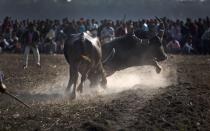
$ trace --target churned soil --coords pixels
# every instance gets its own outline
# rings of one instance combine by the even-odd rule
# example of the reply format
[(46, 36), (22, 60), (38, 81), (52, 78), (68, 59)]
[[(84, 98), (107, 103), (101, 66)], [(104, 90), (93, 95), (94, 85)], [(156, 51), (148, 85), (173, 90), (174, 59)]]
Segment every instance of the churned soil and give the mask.
[[(171, 84), (161, 85), (158, 84), (159, 81), (151, 78), (153, 85), (143, 83), (149, 81), (150, 77), (146, 80), (144, 80), (137, 84), (123, 90), (116, 92), (101, 93), (90, 90), (88, 95), (78, 96), (78, 99), (71, 101), (65, 93), (68, 77), (68, 65), (62, 55), (41, 55), (41, 68), (37, 67), (33, 61), (33, 57), (31, 55), (28, 69), (24, 70), (23, 67), (22, 55), (18, 54), (0, 54), (0, 68), (5, 74), (5, 82), (8, 91), (15, 95), (26, 103), (31, 106), (31, 110), (26, 108), (14, 100), (4, 94), (0, 94), (0, 130), (29, 131), (49, 130), (98, 131), (137, 131), (141, 130), (156, 131), (168, 130), (175, 131), (206, 131), (210, 130), (210, 56), (195, 56), (171, 55), (168, 60), (162, 63), (163, 69), (162, 73), (168, 75), (164, 75), (166, 82)], [(137, 70), (142, 67), (136, 67)], [(109, 87), (104, 91), (109, 90)]]

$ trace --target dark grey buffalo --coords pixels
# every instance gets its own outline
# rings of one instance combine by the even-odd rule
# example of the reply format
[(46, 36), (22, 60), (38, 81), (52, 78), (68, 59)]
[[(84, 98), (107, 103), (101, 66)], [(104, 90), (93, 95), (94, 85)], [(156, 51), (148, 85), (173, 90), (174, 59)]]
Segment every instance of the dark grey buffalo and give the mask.
[(76, 96), (76, 88), (78, 77), (78, 73), (81, 73), (81, 82), (77, 88), (78, 91), (82, 92), (83, 88), (83, 84), (87, 77), (90, 81), (92, 85), (96, 83), (96, 79), (105, 87), (107, 82), (101, 60), (102, 56), (101, 46), (100, 42), (98, 38), (94, 38), (88, 33), (85, 32), (80, 34), (72, 35), (66, 40), (64, 47), (64, 54), (66, 59), (70, 66), (70, 75), (69, 82), (66, 90), (70, 90), (73, 85), (73, 89), (71, 94), (71, 98), (74, 99)]
[(131, 36), (131, 34), (116, 39), (110, 42), (103, 45), (102, 48), (103, 55), (105, 56), (114, 49), (116, 51), (115, 52), (111, 59), (104, 64), (104, 67), (109, 75), (110, 75), (116, 71), (119, 70), (134, 66), (148, 65), (152, 65), (156, 67), (156, 72), (159, 73), (161, 72), (161, 66), (157, 63), (159, 62), (167, 59), (167, 55), (164, 51), (161, 38), (157, 35), (149, 39), (141, 39), (137, 37), (133, 34)]
[(136, 34), (134, 34), (138, 32), (134, 32), (133, 34), (129, 34), (125, 36), (120, 37), (110, 42), (103, 45), (102, 48), (103, 56), (108, 56), (109, 52), (113, 50), (115, 51), (113, 56), (111, 60), (107, 61), (104, 65), (104, 67), (109, 75), (110, 75), (116, 71), (119, 70), (134, 66), (149, 65), (155, 66), (157, 74), (161, 72), (161, 67), (158, 63), (158, 62), (163, 61), (167, 59), (167, 56), (164, 50), (162, 43), (165, 30), (164, 22), (160, 19), (156, 17), (156, 18), (160, 25), (159, 28), (160, 29), (157, 33), (152, 30), (146, 34), (144, 33), (146, 32)]

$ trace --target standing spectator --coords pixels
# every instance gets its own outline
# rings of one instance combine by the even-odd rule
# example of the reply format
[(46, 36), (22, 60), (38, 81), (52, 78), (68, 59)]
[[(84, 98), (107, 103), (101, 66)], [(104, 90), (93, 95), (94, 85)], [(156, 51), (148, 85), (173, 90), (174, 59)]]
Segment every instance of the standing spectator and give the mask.
[(100, 26), (98, 27), (98, 31), (97, 29), (98, 34), (97, 34), (100, 39), (101, 37), (101, 31), (105, 28), (106, 24), (105, 25), (105, 20), (101, 20), (100, 22)]
[(57, 31), (56, 35), (57, 33), (56, 37), (57, 49), (57, 53), (62, 53), (63, 52), (65, 40), (66, 36), (63, 30), (61, 29), (57, 30)]
[(85, 32), (86, 31), (86, 27), (85, 27), (83, 19), (82, 18), (79, 22), (78, 20), (78, 32), (81, 33)]
[(119, 25), (116, 29), (116, 33), (115, 31), (116, 37), (120, 37), (126, 35), (127, 33), (127, 28), (126, 28), (124, 23), (119, 23)]
[(50, 29), (46, 36), (46, 40), (47, 40), (46, 46), (48, 50), (49, 53), (52, 54), (57, 52), (57, 43), (55, 42), (56, 34), (56, 30), (55, 26), (51, 26), (53, 27), (50, 27)]
[(201, 38), (202, 40), (202, 42), (204, 54), (210, 54), (210, 26), (204, 33)]
[(199, 45), (198, 48), (199, 53), (202, 54), (203, 52), (203, 47), (201, 46), (203, 46), (201, 37), (202, 37), (203, 34), (205, 30), (204, 27), (203, 23), (201, 18), (200, 17), (197, 24), (198, 28), (198, 37), (197, 35), (198, 39), (197, 40), (199, 41), (197, 41)]
[(77, 32), (76, 26), (71, 22), (67, 22), (69, 23), (65, 23), (63, 26), (63, 32), (67, 35), (76, 34)]
[(2, 27), (2, 31), (3, 35), (5, 32), (9, 32), (10, 31), (12, 27), (11, 18), (10, 17), (6, 17), (3, 22)]
[(174, 39), (176, 38), (176, 30), (175, 23), (172, 23), (169, 28), (168, 32), (169, 32), (171, 38)]
[(142, 29), (144, 32), (148, 32), (149, 30), (149, 28), (147, 23), (144, 19), (142, 22), (143, 24)]
[(102, 29), (101, 34), (101, 40), (102, 44), (108, 43), (108, 42), (112, 41), (115, 37), (115, 31), (113, 27), (112, 28), (112, 24), (113, 23), (109, 22), (105, 24), (107, 25)]
[(185, 23), (182, 21), (181, 20), (180, 24), (182, 37), (180, 43), (182, 47), (183, 47), (186, 41), (186, 38), (188, 34), (188, 30)]
[(135, 34), (134, 33), (134, 26), (133, 22), (129, 21), (131, 22), (128, 22), (126, 27), (127, 31), (126, 34), (131, 35)]
[(35, 58), (37, 66), (39, 67), (41, 66), (40, 63), (40, 56), (38, 48), (38, 45), (37, 45), (39, 41), (39, 32), (37, 31), (36, 30), (34, 25), (32, 24), (31, 23), (28, 27), (28, 31), (25, 32), (23, 36), (23, 41), (25, 45), (24, 60), (25, 64), (24, 62), (24, 68), (25, 70), (28, 66), (28, 57), (30, 53), (30, 50), (34, 51), (33, 52), (33, 54)]
[(91, 24), (89, 19), (87, 19), (85, 23), (85, 29), (89, 31), (91, 30)]
[(98, 36), (97, 31), (99, 27), (99, 26), (95, 20), (93, 19), (92, 18), (91, 23), (90, 30), (94, 37), (95, 35), (95, 37)]
[(180, 20), (177, 20), (175, 26), (176, 33), (175, 38), (176, 40), (181, 41), (182, 37), (181, 29)]
[(4, 48), (4, 42), (3, 37), (0, 33), (0, 53), (2, 53)]

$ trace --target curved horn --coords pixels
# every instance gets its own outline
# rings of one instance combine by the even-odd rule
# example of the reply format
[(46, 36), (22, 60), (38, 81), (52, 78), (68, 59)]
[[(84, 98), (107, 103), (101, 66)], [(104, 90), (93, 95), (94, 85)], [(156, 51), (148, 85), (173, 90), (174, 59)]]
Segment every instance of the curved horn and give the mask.
[(102, 62), (104, 64), (108, 61), (113, 58), (116, 51), (115, 52), (115, 48), (113, 48), (111, 52)]

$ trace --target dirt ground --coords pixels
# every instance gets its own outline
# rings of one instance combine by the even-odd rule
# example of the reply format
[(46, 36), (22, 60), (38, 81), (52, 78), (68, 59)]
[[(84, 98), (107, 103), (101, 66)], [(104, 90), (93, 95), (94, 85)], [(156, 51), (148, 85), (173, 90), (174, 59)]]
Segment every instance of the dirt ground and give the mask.
[(29, 67), (26, 71), (22, 69), (22, 56), (11, 54), (0, 54), (0, 68), (5, 74), (5, 83), (10, 91), (25, 102), (31, 106), (31, 110), (26, 108), (10, 98), (6, 95), (0, 94), (0, 130), (35, 131), (43, 130), (46, 131), (50, 130), (97, 131), (161, 131), (166, 130), (177, 131), (210, 131), (210, 56), (191, 56), (171, 55), (168, 60), (162, 63), (163, 69), (162, 74), (155, 74), (154, 68), (146, 66), (140, 67), (136, 67), (121, 71), (108, 78), (108, 86), (106, 90), (99, 87), (95, 89), (88, 87), (88, 82), (86, 82), (85, 90), (84, 94), (78, 94), (77, 99), (73, 101), (68, 100), (68, 94), (64, 92), (67, 85), (68, 75), (68, 65), (62, 55), (41, 55), (42, 68), (36, 67), (31, 56)]

